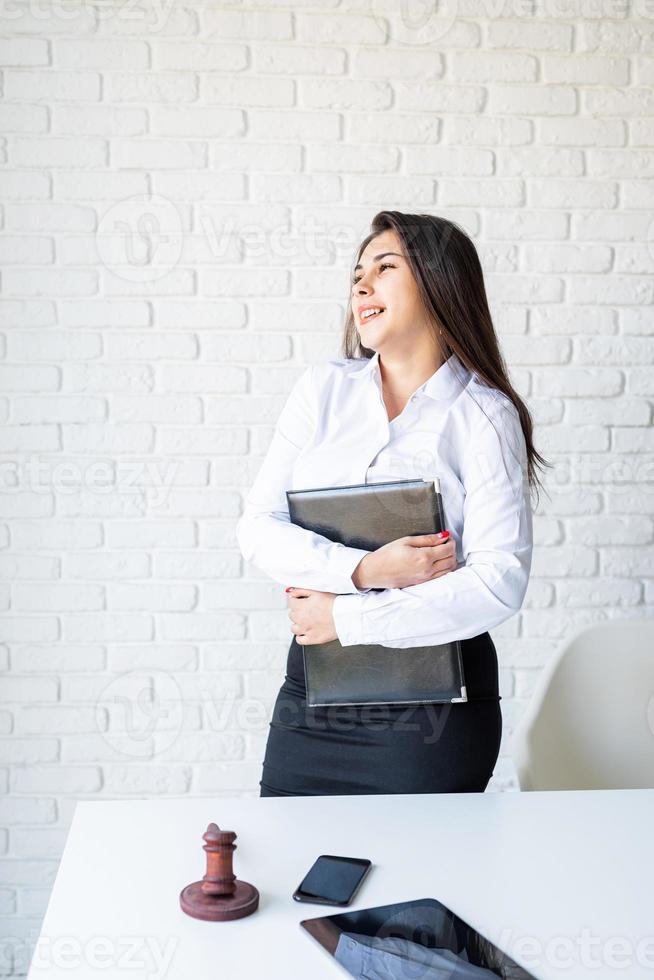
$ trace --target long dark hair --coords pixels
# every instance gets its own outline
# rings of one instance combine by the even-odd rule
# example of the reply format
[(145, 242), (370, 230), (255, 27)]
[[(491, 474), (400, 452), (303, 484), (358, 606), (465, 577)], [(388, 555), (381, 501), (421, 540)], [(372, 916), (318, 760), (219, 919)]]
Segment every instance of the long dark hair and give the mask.
[[(498, 390), (508, 397), (518, 412), (526, 446), (528, 483), (531, 489), (542, 484), (536, 473), (536, 466), (549, 467), (554, 466), (537, 452), (533, 443), (533, 424), (529, 409), (511, 385), (490, 314), (481, 265), (475, 246), (467, 234), (454, 222), (429, 214), (408, 214), (397, 211), (379, 211), (372, 220), (370, 232), (360, 245), (354, 265), (358, 263), (364, 250), (371, 240), (385, 230), (396, 231), (401, 248), (413, 274), (430, 321), (434, 341), (446, 360), (455, 353), (466, 368), (477, 376), (481, 383)], [(351, 303), (348, 299), (342, 342), (342, 356), (348, 358), (370, 358), (376, 352), (363, 346), (355, 324)]]

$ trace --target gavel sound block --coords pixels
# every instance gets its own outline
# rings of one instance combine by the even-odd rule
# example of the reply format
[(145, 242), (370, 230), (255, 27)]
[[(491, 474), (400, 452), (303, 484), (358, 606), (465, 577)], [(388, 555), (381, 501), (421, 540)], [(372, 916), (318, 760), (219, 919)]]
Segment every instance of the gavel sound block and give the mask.
[(179, 895), (181, 908), (186, 914), (199, 919), (214, 921), (224, 921), (237, 919), (251, 914), (258, 908), (259, 892), (253, 885), (235, 878), (232, 865), (233, 852), (236, 848), (233, 842), (237, 835), (231, 831), (223, 831), (214, 823), (210, 823), (203, 837), (206, 856), (206, 873), (202, 880), (187, 885)]

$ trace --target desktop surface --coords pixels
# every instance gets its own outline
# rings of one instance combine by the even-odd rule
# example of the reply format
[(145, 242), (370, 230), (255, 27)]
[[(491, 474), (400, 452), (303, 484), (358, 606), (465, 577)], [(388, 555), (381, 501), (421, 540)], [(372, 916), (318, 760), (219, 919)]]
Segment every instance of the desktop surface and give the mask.
[[(307, 797), (165, 799), (149, 801), (86, 801), (78, 802), (30, 970), (28, 980), (96, 977), (113, 980), (131, 975), (157, 980), (282, 978), (310, 976), (315, 980), (348, 975), (299, 925), (301, 919), (330, 913), (326, 906), (294, 902), (291, 894), (320, 853), (370, 858), (374, 865), (348, 911), (431, 896), (438, 899), (541, 980), (654, 977), (654, 927), (651, 915), (650, 880), (654, 857), (654, 789), (623, 790)], [(202, 837), (210, 821), (237, 834), (232, 868), (236, 876), (260, 890), (259, 910), (245, 918), (227, 923), (193, 920), (179, 909), (181, 888), (206, 874)]]

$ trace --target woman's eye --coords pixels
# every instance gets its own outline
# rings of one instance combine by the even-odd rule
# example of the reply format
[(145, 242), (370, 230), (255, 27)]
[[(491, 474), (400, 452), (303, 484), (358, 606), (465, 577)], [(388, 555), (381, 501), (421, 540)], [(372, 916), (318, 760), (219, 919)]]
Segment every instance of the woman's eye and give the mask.
[[(394, 265), (390, 263), (382, 263), (379, 268), (379, 271), (382, 272), (386, 268), (394, 268)], [(351, 280), (353, 285), (359, 281), (360, 277), (355, 277)]]

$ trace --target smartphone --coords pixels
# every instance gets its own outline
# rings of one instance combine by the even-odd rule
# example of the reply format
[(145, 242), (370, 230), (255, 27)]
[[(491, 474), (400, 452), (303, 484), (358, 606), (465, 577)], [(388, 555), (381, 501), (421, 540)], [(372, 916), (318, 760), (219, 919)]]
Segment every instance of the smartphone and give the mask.
[(293, 894), (295, 901), (308, 902), (338, 906), (346, 906), (351, 902), (371, 867), (371, 860), (331, 855), (320, 855)]

